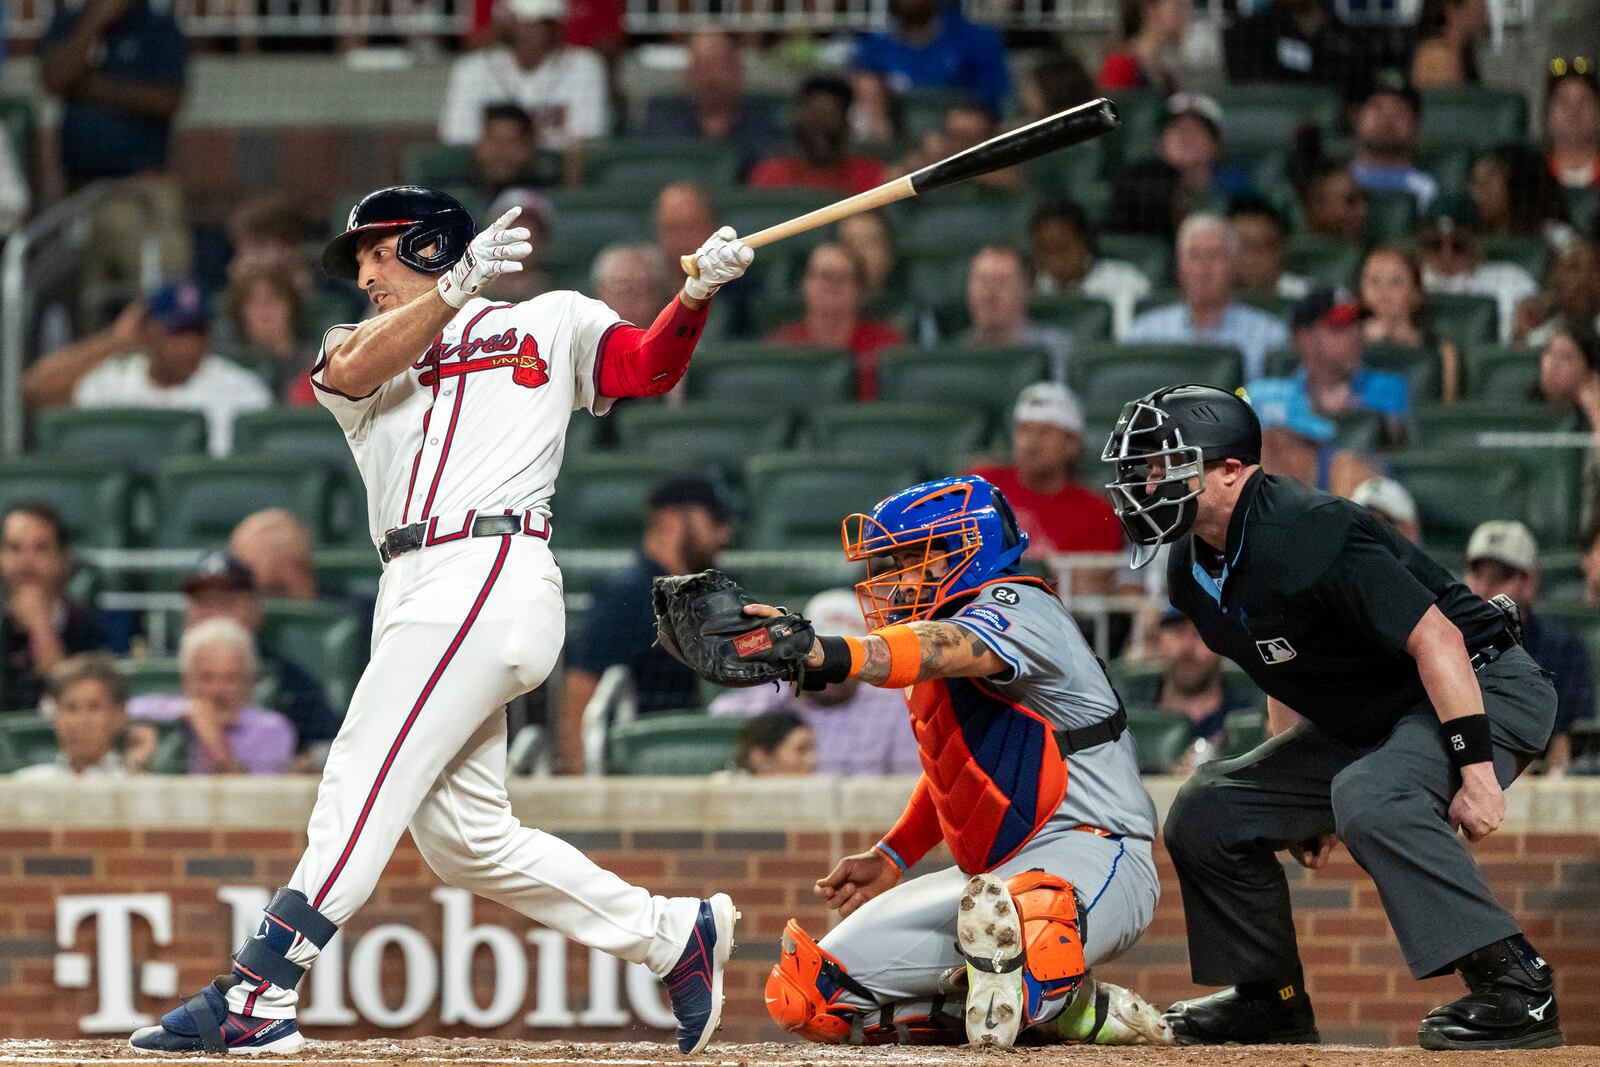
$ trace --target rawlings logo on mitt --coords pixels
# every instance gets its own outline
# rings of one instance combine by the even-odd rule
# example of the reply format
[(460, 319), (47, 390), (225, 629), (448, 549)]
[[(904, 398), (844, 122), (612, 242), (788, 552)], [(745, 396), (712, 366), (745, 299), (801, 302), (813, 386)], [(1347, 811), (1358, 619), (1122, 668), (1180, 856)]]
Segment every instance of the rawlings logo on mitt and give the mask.
[(652, 594), (659, 645), (705, 680), (727, 687), (745, 687), (802, 679), (805, 660), (816, 637), (809, 622), (794, 612), (768, 618), (744, 614), (744, 607), (757, 602), (728, 576), (714, 569), (695, 574), (659, 577), (653, 581)]

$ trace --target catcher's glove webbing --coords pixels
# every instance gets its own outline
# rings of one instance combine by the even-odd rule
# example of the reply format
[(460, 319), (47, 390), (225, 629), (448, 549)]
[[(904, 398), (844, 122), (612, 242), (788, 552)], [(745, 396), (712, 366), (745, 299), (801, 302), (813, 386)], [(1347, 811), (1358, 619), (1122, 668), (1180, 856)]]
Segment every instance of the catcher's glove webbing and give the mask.
[(804, 662), (816, 637), (809, 622), (797, 613), (786, 613), (772, 618), (744, 614), (743, 607), (757, 602), (728, 576), (715, 569), (696, 574), (658, 577), (653, 580), (652, 593), (658, 641), (666, 651), (707, 681), (732, 688), (804, 679)]

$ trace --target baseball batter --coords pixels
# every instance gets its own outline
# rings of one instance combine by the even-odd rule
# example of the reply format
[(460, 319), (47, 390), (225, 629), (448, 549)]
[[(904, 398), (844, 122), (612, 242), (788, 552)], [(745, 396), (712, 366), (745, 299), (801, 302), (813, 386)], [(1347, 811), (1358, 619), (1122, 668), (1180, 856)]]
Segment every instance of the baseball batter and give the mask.
[(297, 985), (328, 939), (367, 900), (404, 829), (442, 880), (500, 902), (581, 943), (647, 966), (667, 982), (683, 1052), (702, 1050), (720, 1020), (723, 974), (738, 914), (726, 894), (705, 900), (657, 897), (600, 868), (569, 844), (516, 821), (506, 795), (506, 702), (542, 683), (561, 649), (564, 629), (562, 581), (549, 549), (551, 497), (572, 410), (604, 414), (617, 397), (661, 395), (683, 377), (716, 288), (744, 274), (754, 253), (724, 228), (698, 249), (698, 272), (646, 330), (621, 321), (606, 305), (573, 292), (552, 292), (521, 303), (495, 303), (480, 294), (497, 276), (520, 270), (532, 247), (513, 210), (479, 233), (459, 202), (432, 190), (398, 186), (363, 197), (322, 258), (329, 274), (356, 279), (379, 314), (361, 324), (329, 329), (311, 378), (319, 398), (344, 429), (367, 488), (371, 534), (384, 561), (370, 659), (330, 753), (308, 828), (308, 847), (289, 884), (276, 892), (256, 933), (233, 957), (231, 971), (131, 1038), (134, 1049), (158, 1053), (291, 1052), (305, 1044), (295, 1022)]

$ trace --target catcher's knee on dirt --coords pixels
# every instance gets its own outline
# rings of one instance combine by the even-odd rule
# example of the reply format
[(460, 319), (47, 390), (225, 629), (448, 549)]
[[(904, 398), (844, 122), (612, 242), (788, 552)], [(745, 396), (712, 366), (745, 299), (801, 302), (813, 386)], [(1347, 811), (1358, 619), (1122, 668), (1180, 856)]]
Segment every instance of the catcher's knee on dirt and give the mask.
[[(938, 1016), (942, 998), (920, 1002), (916, 1009), (890, 1002), (886, 1003), (849, 975), (841, 963), (808, 935), (794, 919), (789, 921), (782, 938), (780, 959), (771, 972), (764, 992), (769, 1013), (778, 1026), (807, 1040), (820, 1043), (878, 1044), (949, 1043), (951, 1032), (948, 1023)], [(863, 1002), (866, 1006), (844, 1000), (846, 993)]]
[(1005, 884), (1016, 905), (1023, 931), (1028, 1019), (1038, 1020), (1046, 1002), (1070, 997), (1082, 983), (1087, 969), (1084, 954), (1087, 915), (1071, 883), (1060, 876), (1039, 870), (1032, 870), (1012, 876)]

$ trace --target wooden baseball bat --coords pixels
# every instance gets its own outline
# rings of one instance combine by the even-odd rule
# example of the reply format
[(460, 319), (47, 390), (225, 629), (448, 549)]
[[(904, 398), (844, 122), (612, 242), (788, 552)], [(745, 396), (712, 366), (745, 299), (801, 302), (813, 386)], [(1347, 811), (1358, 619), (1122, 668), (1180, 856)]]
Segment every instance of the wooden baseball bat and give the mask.
[[(754, 249), (898, 201), (1028, 161), (1067, 146), (1083, 143), (1114, 130), (1118, 124), (1117, 110), (1109, 99), (1099, 98), (1000, 135), (902, 177), (743, 237), (743, 242)], [(698, 276), (694, 255), (684, 255), (680, 261), (683, 271), (692, 278)]]

